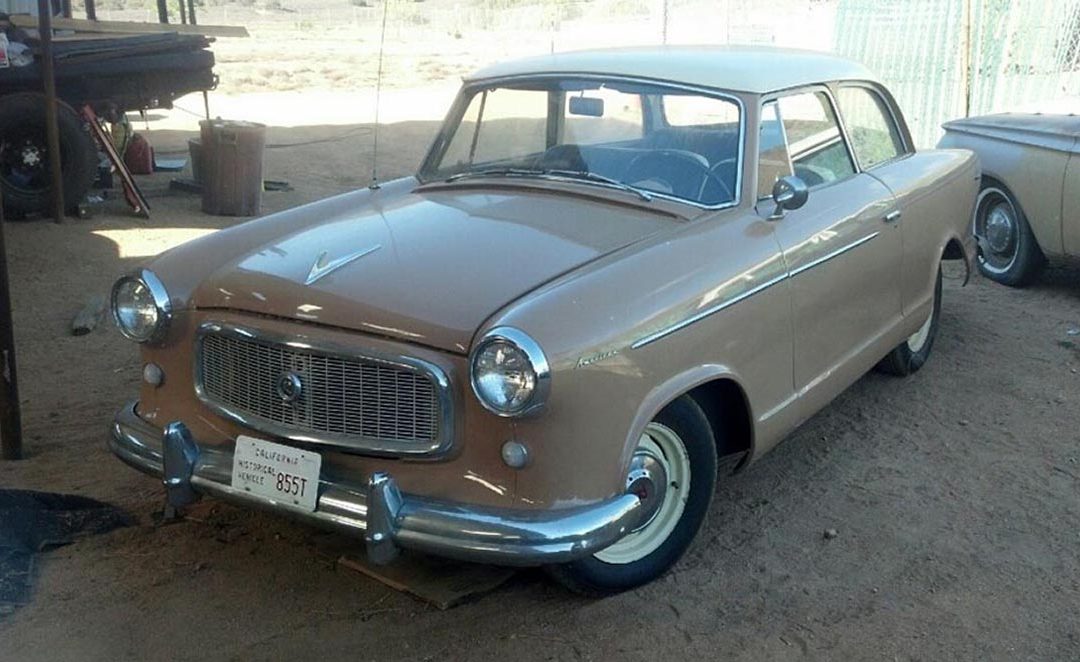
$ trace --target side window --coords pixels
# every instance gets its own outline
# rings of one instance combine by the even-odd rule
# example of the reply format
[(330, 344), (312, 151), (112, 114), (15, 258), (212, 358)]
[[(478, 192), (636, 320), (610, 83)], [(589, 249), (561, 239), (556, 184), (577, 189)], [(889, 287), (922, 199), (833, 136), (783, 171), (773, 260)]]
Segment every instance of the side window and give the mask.
[(757, 196), (759, 200), (771, 196), (773, 186), (779, 178), (792, 174), (791, 167), (783, 131), (778, 112), (777, 102), (773, 101), (763, 105), (759, 134), (758, 185)]
[(778, 104), (794, 174), (802, 179), (811, 188), (840, 180), (853, 175), (855, 170), (827, 95), (821, 92), (810, 92), (779, 98)]
[(837, 95), (837, 101), (851, 140), (853, 150), (862, 168), (866, 169), (899, 156), (905, 152), (898, 128), (880, 96), (868, 88), (862, 87), (850, 86), (840, 88)]

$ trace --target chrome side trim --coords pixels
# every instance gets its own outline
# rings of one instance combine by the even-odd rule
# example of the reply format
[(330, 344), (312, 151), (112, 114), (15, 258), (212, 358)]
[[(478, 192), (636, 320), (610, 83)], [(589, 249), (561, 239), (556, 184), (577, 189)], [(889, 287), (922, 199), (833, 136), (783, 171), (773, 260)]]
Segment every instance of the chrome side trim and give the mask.
[(631, 344), (631, 349), (638, 349), (688, 326), (738, 303), (788, 278), (786, 273), (773, 278), (750, 289), (732, 298), (697, 313), (686, 319), (644, 337)]
[[(392, 356), (369, 350), (359, 353), (355, 349), (331, 343), (300, 341), (296, 336), (272, 333), (241, 326), (210, 321), (202, 324), (196, 334), (194, 353), (194, 382), (196, 395), (203, 404), (216, 413), (245, 427), (291, 441), (319, 446), (330, 446), (339, 451), (384, 456), (434, 459), (444, 455), (452, 448), (454, 436), (454, 404), (449, 378), (441, 368), (427, 361), (412, 357)], [(430, 444), (421, 444), (393, 439), (369, 438), (341, 434), (312, 432), (288, 427), (237, 411), (212, 399), (203, 388), (202, 363), (202, 339), (211, 333), (240, 339), (259, 341), (301, 351), (308, 351), (322, 355), (380, 363), (426, 375), (434, 382), (439, 404), (438, 435)]]
[[(624, 493), (607, 500), (571, 508), (536, 510), (474, 506), (470, 504), (438, 500), (400, 492), (391, 474), (377, 473), (355, 482), (320, 477), (315, 512), (306, 512), (231, 486), (232, 446), (196, 446), (188, 483), (195, 492), (245, 506), (262, 509), (367, 540), (374, 548), (374, 561), (384, 561), (393, 556), (393, 546), (474, 562), (527, 566), (562, 563), (589, 556), (619, 540), (639, 524), (644, 514), (639, 497)], [(109, 442), (110, 450), (121, 460), (146, 474), (163, 476), (163, 430), (141, 419), (136, 412), (136, 402), (129, 402), (115, 415)], [(377, 522), (368, 521), (378, 513)]]
[(855, 248), (872, 240), (878, 236), (879, 232), (876, 231), (814, 260), (798, 267), (790, 272), (788, 276), (793, 277), (797, 275), (831, 260)]
[(638, 349), (669, 335), (738, 303), (775, 285), (835, 258), (875, 238), (880, 233), (876, 231), (795, 269), (771, 279), (716, 305), (698, 312), (683, 320), (638, 339), (631, 344), (631, 349)]

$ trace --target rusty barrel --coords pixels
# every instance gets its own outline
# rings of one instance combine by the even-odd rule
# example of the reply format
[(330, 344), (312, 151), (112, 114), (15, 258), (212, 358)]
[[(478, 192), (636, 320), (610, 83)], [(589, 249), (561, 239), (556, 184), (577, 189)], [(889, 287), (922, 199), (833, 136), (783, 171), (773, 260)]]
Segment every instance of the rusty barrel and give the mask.
[(259, 213), (263, 186), (263, 156), (266, 126), (251, 122), (215, 119), (200, 121), (201, 139), (199, 173), (202, 189), (202, 208), (205, 213), (216, 215), (237, 216), (251, 216)]

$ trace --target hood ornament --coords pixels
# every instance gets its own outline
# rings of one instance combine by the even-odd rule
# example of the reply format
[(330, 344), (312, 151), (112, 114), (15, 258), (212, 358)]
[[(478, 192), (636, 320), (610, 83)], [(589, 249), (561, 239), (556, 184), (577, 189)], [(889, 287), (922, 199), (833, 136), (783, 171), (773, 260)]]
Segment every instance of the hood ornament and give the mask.
[(327, 275), (369, 254), (381, 249), (381, 245), (376, 245), (372, 247), (327, 261), (328, 251), (323, 251), (319, 254), (311, 268), (309, 273), (305, 281), (305, 285), (311, 285)]

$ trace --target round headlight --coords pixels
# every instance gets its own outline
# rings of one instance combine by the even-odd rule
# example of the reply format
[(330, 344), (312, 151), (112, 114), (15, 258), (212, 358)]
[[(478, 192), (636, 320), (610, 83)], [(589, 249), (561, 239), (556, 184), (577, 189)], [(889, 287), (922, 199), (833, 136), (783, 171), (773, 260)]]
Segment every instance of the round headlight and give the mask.
[(144, 270), (138, 273), (119, 279), (113, 287), (111, 299), (112, 315), (121, 333), (130, 340), (142, 343), (160, 339), (167, 328), (171, 311), (168, 296), (161, 281), (151, 272)]
[(550, 379), (548, 363), (538, 344), (522, 331), (508, 327), (500, 327), (490, 331), (478, 344), (471, 359), (471, 381), (474, 392), (484, 407), (500, 416), (518, 416), (539, 408), (546, 400)]

